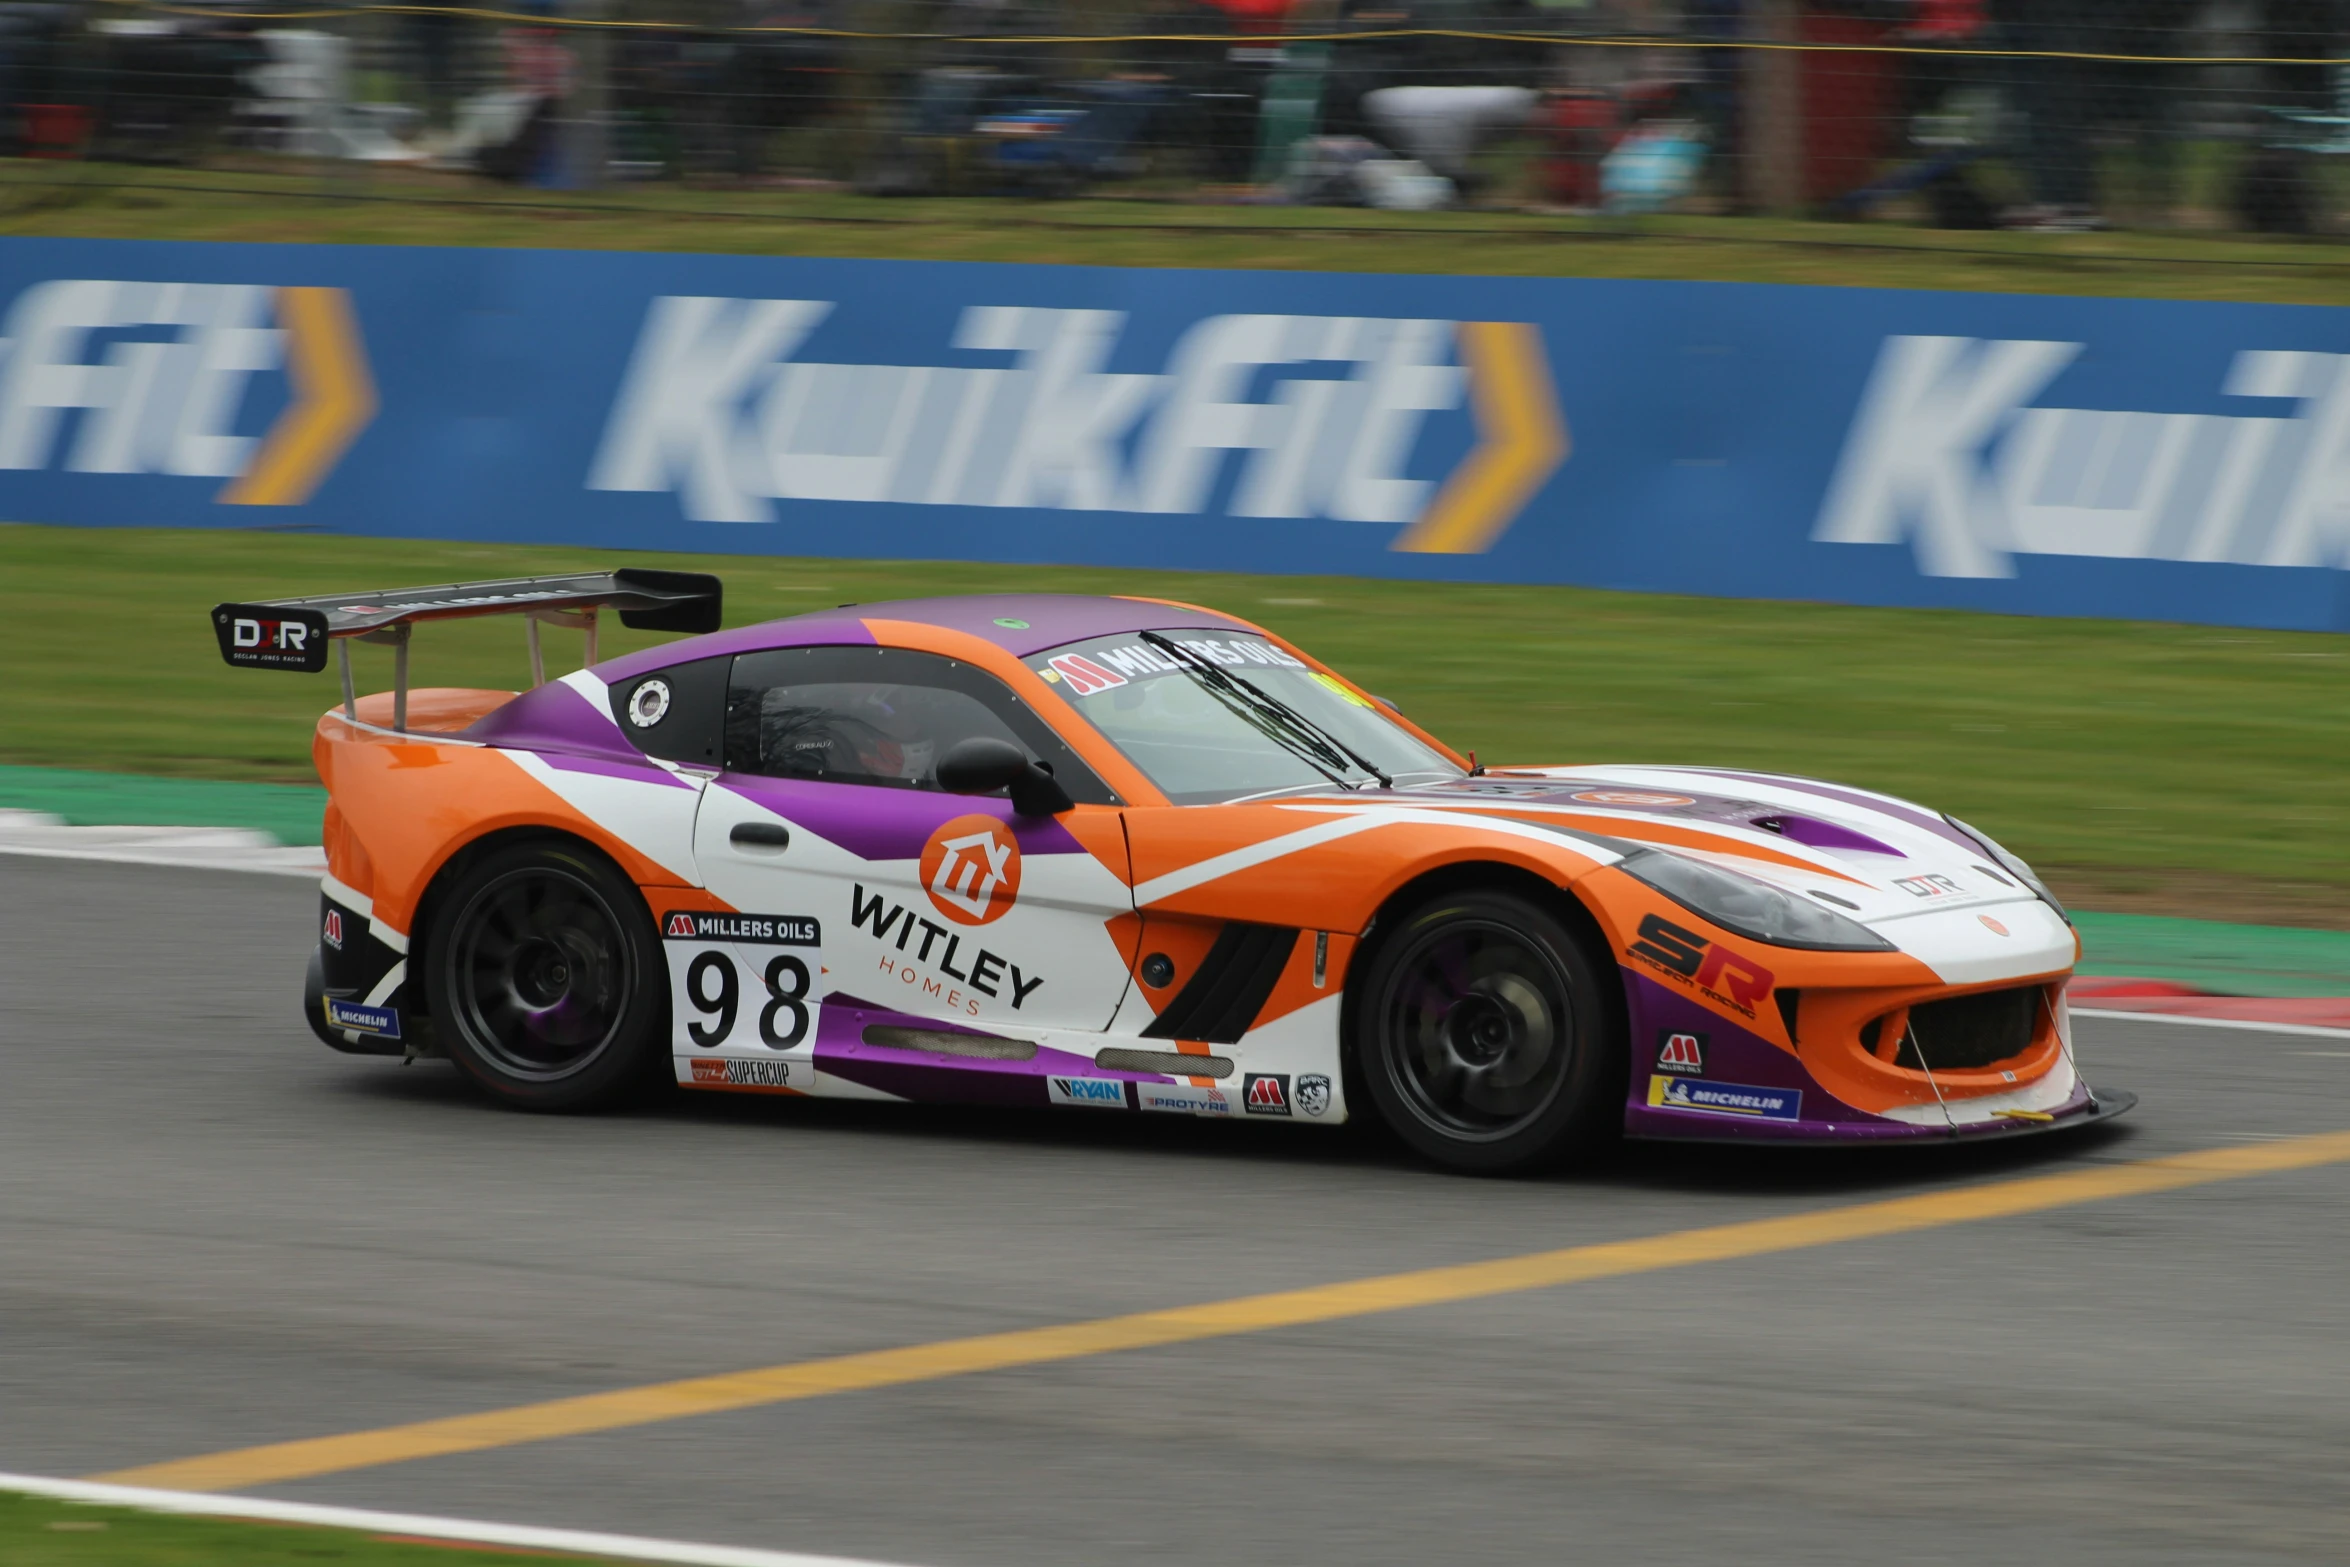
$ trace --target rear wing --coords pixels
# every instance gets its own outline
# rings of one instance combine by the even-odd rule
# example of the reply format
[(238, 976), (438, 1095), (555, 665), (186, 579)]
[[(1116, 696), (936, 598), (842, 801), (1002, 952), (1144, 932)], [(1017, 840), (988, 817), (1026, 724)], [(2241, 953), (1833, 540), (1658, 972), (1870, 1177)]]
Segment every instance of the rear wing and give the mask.
[(314, 672), (324, 670), (330, 641), (338, 652), (346, 716), (356, 719), (356, 700), (349, 651), (350, 638), (394, 648), (394, 729), (405, 730), (410, 629), (417, 622), (507, 614), (524, 615), (533, 686), (545, 683), (540, 624), (554, 624), (584, 631), (584, 664), (596, 663), (599, 611), (617, 609), (622, 625), (635, 629), (701, 634), (721, 628), (723, 583), (714, 575), (624, 567), (610, 572), (499, 580), (217, 605), (211, 615), (222, 658), (232, 666)]

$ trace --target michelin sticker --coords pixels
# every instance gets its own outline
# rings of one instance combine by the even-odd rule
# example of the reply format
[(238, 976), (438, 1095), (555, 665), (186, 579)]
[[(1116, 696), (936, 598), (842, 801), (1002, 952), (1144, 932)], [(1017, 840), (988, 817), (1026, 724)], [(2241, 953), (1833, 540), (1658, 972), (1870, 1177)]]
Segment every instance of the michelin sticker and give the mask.
[(1719, 1082), (1687, 1077), (1651, 1075), (1647, 1102), (1651, 1107), (1772, 1120), (1799, 1120), (1801, 1092), (1796, 1090)]
[(372, 1036), (397, 1040), (402, 1037), (400, 1018), (396, 1009), (358, 1004), (328, 997), (325, 1002), (326, 1019), (331, 1027)]

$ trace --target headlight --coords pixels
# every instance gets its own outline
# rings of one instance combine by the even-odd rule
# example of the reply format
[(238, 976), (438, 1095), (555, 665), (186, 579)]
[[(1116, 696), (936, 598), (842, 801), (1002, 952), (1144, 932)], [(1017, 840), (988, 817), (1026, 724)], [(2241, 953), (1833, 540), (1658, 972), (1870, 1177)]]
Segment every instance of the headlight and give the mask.
[(1944, 820), (1951, 826), (1972, 840), (2004, 871), (2015, 878), (2046, 903), (2070, 925), (2070, 917), (2063, 906), (2029, 866), (1986, 834), (1953, 817), (1945, 815)]
[(1756, 941), (1780, 947), (1836, 951), (1893, 951), (1893, 944), (1857, 922), (1748, 877), (1658, 850), (1637, 850), (1619, 863), (1620, 869), (1715, 924)]

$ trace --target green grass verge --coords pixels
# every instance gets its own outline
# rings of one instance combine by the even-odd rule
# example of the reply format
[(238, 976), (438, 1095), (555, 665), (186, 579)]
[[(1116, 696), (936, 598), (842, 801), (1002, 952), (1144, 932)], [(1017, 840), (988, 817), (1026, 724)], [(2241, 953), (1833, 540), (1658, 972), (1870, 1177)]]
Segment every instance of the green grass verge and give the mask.
[[(2048, 869), (2063, 894), (2087, 907), (2264, 923), (2350, 926), (2350, 792), (2340, 787), (2344, 737), (2350, 730), (2350, 639), (2329, 635), (1638, 595), (1580, 589), (912, 562), (642, 556), (724, 575), (730, 625), (891, 596), (1013, 589), (1143, 593), (1210, 603), (1270, 625), (1399, 703), (1419, 721), (1489, 761), (1684, 762), (1803, 772), (1917, 797), (1973, 821)], [(190, 777), (309, 783), (308, 744), (316, 716), (335, 701), (334, 677), (229, 670), (218, 661), (204, 613), (213, 601), (587, 568), (624, 558), (617, 553), (264, 533), (0, 527), (0, 664), (10, 691), (0, 762)], [(505, 620), (426, 627), (414, 647), (416, 684), (514, 686), (525, 676), (520, 629)], [(362, 686), (388, 685), (388, 653), (360, 649)], [(607, 654), (659, 639), (615, 630)]]
[[(142, 1512), (0, 1493), (0, 1561), (11, 1567), (320, 1567), (450, 1567), (485, 1560), (482, 1547), (398, 1540), (349, 1531)], [(518, 1554), (543, 1563), (583, 1563), (587, 1558), (536, 1552), (499, 1552), (495, 1556), (507, 1560)]]
[(215, 826), (256, 829), (270, 834), (283, 844), (302, 845), (320, 843), (326, 792), (317, 786), (240, 782), (199, 778), (168, 778), (75, 769), (0, 765), (0, 809), (37, 811), (58, 817), (69, 825)]
[(2272, 997), (2350, 997), (2350, 932), (2222, 923), (2131, 914), (2078, 911), (2075, 915), (2085, 948), (2079, 970), (2084, 975), (2169, 979), (2221, 994)]
[(2064, 235), (1947, 232), (1898, 226), (1705, 217), (1575, 218), (1502, 211), (1414, 214), (1097, 199), (1051, 202), (994, 198), (879, 199), (817, 192), (643, 186), (584, 197), (505, 189), (410, 171), (345, 169), (328, 179), (267, 170), (192, 171), (0, 162), (0, 234), (182, 240), (569, 248), (1109, 265), (1711, 280), (2350, 305), (2350, 257), (2337, 242), (2163, 233)]

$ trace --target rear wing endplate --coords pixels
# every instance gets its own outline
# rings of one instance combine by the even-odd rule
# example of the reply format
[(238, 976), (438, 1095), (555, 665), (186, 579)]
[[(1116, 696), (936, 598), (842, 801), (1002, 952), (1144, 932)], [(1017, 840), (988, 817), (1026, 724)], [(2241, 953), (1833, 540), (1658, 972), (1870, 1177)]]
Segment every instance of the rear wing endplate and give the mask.
[(419, 622), (507, 614), (525, 615), (533, 686), (545, 683), (540, 624), (554, 624), (584, 631), (584, 664), (596, 663), (598, 614), (612, 608), (628, 628), (695, 634), (718, 630), (723, 620), (721, 579), (707, 574), (625, 567), (611, 572), (511, 579), (217, 605), (211, 615), (222, 658), (232, 666), (314, 672), (324, 670), (330, 641), (339, 654), (346, 717), (357, 718), (348, 639), (390, 645), (394, 650), (394, 729), (405, 730), (410, 627)]

